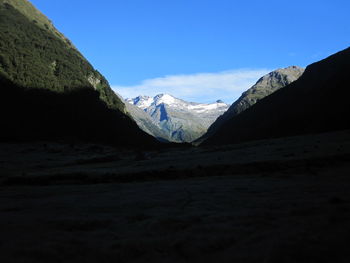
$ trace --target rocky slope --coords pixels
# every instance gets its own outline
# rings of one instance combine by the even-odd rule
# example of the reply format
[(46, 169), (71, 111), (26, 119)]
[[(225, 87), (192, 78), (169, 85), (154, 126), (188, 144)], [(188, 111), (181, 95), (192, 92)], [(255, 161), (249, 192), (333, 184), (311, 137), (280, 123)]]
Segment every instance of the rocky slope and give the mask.
[(52, 24), (48, 19), (27, 0), (0, 0), (0, 81), (1, 97), (0, 116), (2, 123), (2, 127), (0, 134), (0, 140), (8, 140), (66, 138), (103, 141), (117, 145), (150, 145), (157, 144), (155, 140), (140, 130), (135, 123), (126, 113), (124, 104), (111, 89), (107, 81)]
[(264, 76), (257, 81), (255, 85), (254, 85), (240, 96), (240, 98), (231, 105), (229, 109), (214, 122), (209, 128), (206, 134), (205, 134), (194, 143), (198, 144), (214, 134), (220, 127), (235, 116), (239, 114), (253, 105), (265, 97), (295, 81), (303, 74), (304, 68), (299, 67), (295, 66), (291, 66), (286, 68), (276, 70), (269, 73)]
[(210, 137), (202, 144), (206, 145), (210, 145), (234, 143), (243, 141), (276, 137), (290, 136), (302, 134), (323, 132), (350, 128), (350, 123), (348, 119), (350, 112), (350, 107), (348, 101), (350, 94), (348, 75), (350, 71), (350, 48), (346, 49), (323, 60), (307, 67), (304, 73), (299, 79), (283, 88), (266, 97), (251, 107), (227, 121)]
[(158, 140), (162, 142), (168, 142), (171, 140), (170, 139), (168, 135), (165, 131), (163, 131), (159, 125), (150, 115), (140, 108), (132, 104), (126, 102), (125, 104), (125, 108), (127, 112), (137, 124), (141, 130), (156, 138)]
[[(126, 101), (129, 105), (134, 106), (143, 111), (142, 113), (129, 106), (126, 107), (130, 113), (137, 122), (141, 128), (156, 137), (175, 142), (190, 142), (196, 139), (205, 133), (210, 125), (222, 114), (227, 110), (229, 106), (221, 101), (210, 104), (204, 104), (189, 102), (179, 99), (167, 94), (160, 94), (154, 97), (141, 96), (131, 99), (127, 99)], [(149, 120), (150, 117), (154, 126), (150, 129), (144, 126), (145, 120)]]

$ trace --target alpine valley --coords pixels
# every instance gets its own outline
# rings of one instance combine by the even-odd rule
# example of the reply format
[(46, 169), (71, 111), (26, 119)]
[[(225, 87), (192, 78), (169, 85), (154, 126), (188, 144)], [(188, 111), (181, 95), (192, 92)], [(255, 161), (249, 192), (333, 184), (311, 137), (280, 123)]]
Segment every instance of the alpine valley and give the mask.
[(198, 144), (206, 139), (216, 132), (223, 123), (244, 111), (252, 106), (260, 100), (280, 89), (297, 80), (304, 72), (303, 68), (296, 66), (289, 67), (275, 70), (263, 76), (249, 89), (242, 94), (231, 106), (220, 100), (210, 104), (203, 104), (184, 101), (168, 94), (160, 94), (154, 97), (145, 96), (141, 96), (131, 99), (126, 99), (126, 109), (142, 130), (159, 139), (174, 142), (192, 142)]
[[(248, 3), (246, 12), (238, 7), (245, 1), (210, 0), (206, 1), (39, 1), (63, 19), (69, 27), (79, 20), (84, 27), (69, 34), (86, 32), (89, 40), (73, 44), (29, 0), (0, 0), (0, 263), (91, 263), (128, 262), (177, 263), (187, 262), (308, 263), (350, 263), (350, 81), (350, 47), (307, 66), (299, 58), (325, 48), (338, 50), (342, 44), (336, 36), (338, 31), (330, 17), (324, 16), (325, 23), (313, 16), (320, 10), (312, 6), (314, 12), (304, 12), (306, 4), (258, 1)], [(174, 53), (182, 71), (185, 67), (183, 50), (188, 48), (189, 53), (198, 53), (200, 60), (188, 58), (198, 73), (211, 64), (224, 65), (215, 60), (222, 54), (213, 45), (215, 41), (228, 47), (230, 52), (240, 52), (243, 56), (232, 64), (232, 57), (222, 56), (219, 61), (227, 60), (227, 65), (238, 64), (279, 68), (260, 78), (231, 105), (209, 98), (214, 103), (206, 104), (185, 101), (165, 93), (153, 97), (143, 96), (125, 100), (112, 90), (107, 80), (76, 48), (82, 44), (85, 51), (98, 43), (107, 47), (93, 50), (98, 57), (109, 57), (121, 69), (131, 62), (132, 74), (150, 74), (147, 68), (162, 67), (150, 51), (153, 45), (162, 62), (172, 64), (168, 56)], [(135, 49), (130, 61), (114, 59), (112, 52), (129, 54), (123, 48)], [(205, 51), (191, 39), (200, 39), (202, 34), (209, 43), (210, 53)], [(290, 46), (306, 52), (287, 57)], [(231, 17), (247, 18), (250, 24), (234, 23)], [(336, 1), (329, 1), (327, 15), (335, 10)], [(141, 41), (131, 41), (120, 35), (121, 31), (131, 36)], [(172, 50), (162, 41), (171, 35)], [(304, 27), (310, 29), (310, 35), (297, 35)], [(231, 34), (241, 44), (237, 46), (226, 37)], [(186, 34), (185, 27), (195, 29), (198, 34)], [(112, 33), (122, 46), (113, 46)], [(152, 45), (144, 41), (151, 31)], [(290, 31), (285, 28), (286, 23), (292, 24), (295, 30)], [(255, 57), (257, 53), (266, 54), (266, 60)], [(311, 47), (310, 38), (315, 38), (318, 43)], [(224, 39), (210, 33), (208, 26)], [(235, 31), (243, 25), (244, 35)], [(208, 12), (201, 14), (202, 6), (209, 8)], [(295, 66), (284, 67), (296, 64), (305, 65), (306, 69)], [(219, 16), (224, 8), (229, 16)], [(325, 29), (328, 25), (335, 33), (331, 34)], [(215, 78), (213, 86), (218, 87), (220, 81)], [(153, 16), (163, 23), (152, 23)], [(138, 64), (146, 72), (138, 72)], [(169, 28), (171, 15), (175, 19)], [(111, 65), (104, 63), (104, 70)], [(254, 20), (254, 14), (262, 14)], [(338, 27), (348, 28), (346, 23)], [(123, 20), (116, 19), (121, 14)]]

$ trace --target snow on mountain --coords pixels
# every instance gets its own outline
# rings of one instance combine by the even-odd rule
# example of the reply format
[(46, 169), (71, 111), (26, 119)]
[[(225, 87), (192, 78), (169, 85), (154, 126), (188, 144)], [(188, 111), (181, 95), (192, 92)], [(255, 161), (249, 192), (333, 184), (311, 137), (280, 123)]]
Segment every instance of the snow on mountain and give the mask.
[(187, 102), (183, 100), (174, 97), (168, 94), (160, 94), (152, 98), (148, 96), (139, 96), (135, 98), (131, 99), (126, 99), (126, 103), (127, 102), (136, 106), (146, 111), (155, 106), (159, 106), (160, 104), (164, 104), (168, 107), (185, 110), (191, 112), (195, 114), (208, 113), (213, 112), (211, 113), (217, 114), (219, 111), (221, 114), (226, 111), (229, 105), (219, 100), (214, 103), (208, 104), (204, 104), (192, 102)]
[[(189, 102), (176, 98), (168, 94), (160, 94), (154, 97), (141, 96), (131, 99), (126, 99), (126, 102), (135, 106), (141, 109), (150, 116), (155, 124), (157, 124), (162, 131), (167, 136), (162, 136), (162, 139), (177, 142), (190, 142), (198, 138), (205, 133), (211, 124), (230, 107), (222, 101), (217, 101), (214, 103), (208, 104)], [(136, 119), (137, 119), (137, 116), (132, 116)], [(130, 115), (134, 115), (131, 111)]]
[(127, 102), (134, 105), (138, 107), (138, 108), (145, 109), (151, 105), (154, 101), (155, 100), (151, 97), (147, 96), (139, 96), (133, 99), (126, 99), (126, 103)]

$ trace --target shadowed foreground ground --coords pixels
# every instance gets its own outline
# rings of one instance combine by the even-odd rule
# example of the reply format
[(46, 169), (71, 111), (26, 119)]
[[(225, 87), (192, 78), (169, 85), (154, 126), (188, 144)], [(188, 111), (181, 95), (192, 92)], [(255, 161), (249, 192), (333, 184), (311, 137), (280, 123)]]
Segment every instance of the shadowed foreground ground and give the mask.
[[(350, 241), (350, 132), (338, 133), (255, 142), (218, 148), (191, 149), (144, 153), (134, 152), (117, 152), (109, 147), (78, 145), (74, 146), (55, 144), (30, 144), (15, 145), (5, 144), (1, 146), (0, 227), (0, 262), (226, 262), (349, 262), (348, 245)], [(65, 180), (57, 179), (60, 174)]]

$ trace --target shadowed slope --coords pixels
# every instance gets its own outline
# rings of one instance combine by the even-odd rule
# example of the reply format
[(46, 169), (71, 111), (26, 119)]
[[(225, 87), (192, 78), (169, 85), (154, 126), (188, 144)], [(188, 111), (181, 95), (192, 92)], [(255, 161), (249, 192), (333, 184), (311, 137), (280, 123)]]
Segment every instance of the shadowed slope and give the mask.
[(0, 119), (1, 123), (0, 140), (22, 140), (33, 139), (37, 140), (48, 139), (70, 138), (80, 140), (89, 140), (108, 143), (118, 146), (130, 146), (141, 147), (158, 145), (157, 141), (139, 129), (134, 121), (126, 114), (124, 104), (111, 89), (107, 81), (68, 41), (64, 36), (55, 29), (49, 20), (26, 0), (0, 0), (0, 78), (1, 106)]
[(124, 114), (115, 109), (108, 108), (106, 104), (99, 99), (99, 93), (89, 88), (80, 88), (74, 91), (63, 93), (57, 93), (43, 89), (26, 89), (19, 87), (8, 81), (0, 77), (1, 96), (0, 99), (0, 118), (1, 124), (0, 141), (60, 140), (63, 139), (72, 142), (79, 140), (104, 143), (115, 146), (122, 147), (145, 148), (152, 148), (161, 146), (153, 138), (141, 131), (133, 121)]
[(222, 115), (211, 125), (206, 133), (200, 138), (193, 143), (195, 144), (199, 144), (214, 134), (228, 121), (245, 110), (252, 106), (260, 100), (293, 82), (299, 78), (303, 73), (305, 69), (295, 66), (285, 68), (276, 70), (269, 73), (262, 77), (249, 89), (243, 93), (238, 100), (234, 102), (226, 112)]
[(233, 143), (242, 141), (276, 137), (290, 136), (302, 134), (323, 132), (350, 128), (349, 116), (350, 108), (348, 101), (350, 90), (348, 76), (350, 69), (350, 47), (321, 61), (313, 64), (307, 67), (304, 74), (295, 82), (263, 99), (250, 108), (230, 120), (224, 125), (211, 137), (202, 145), (209, 145)]

